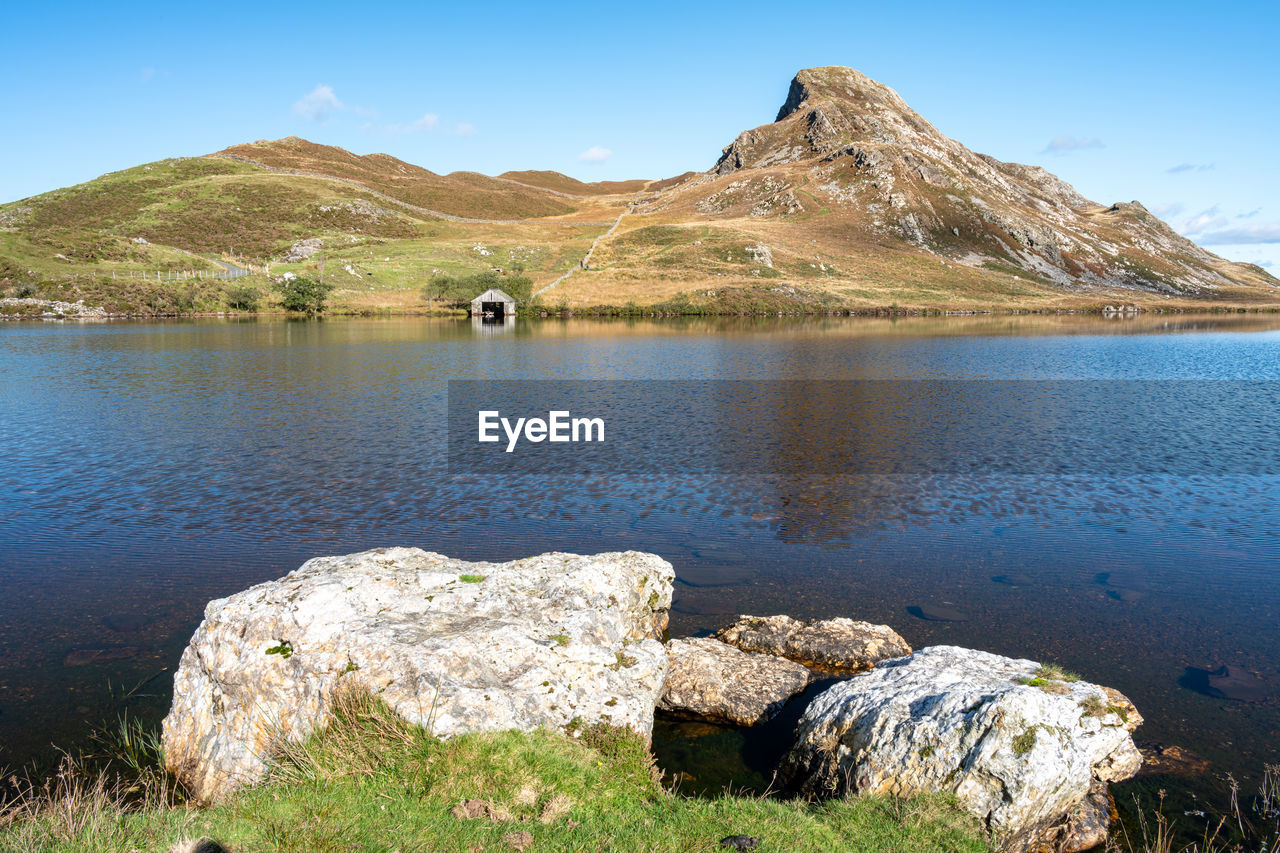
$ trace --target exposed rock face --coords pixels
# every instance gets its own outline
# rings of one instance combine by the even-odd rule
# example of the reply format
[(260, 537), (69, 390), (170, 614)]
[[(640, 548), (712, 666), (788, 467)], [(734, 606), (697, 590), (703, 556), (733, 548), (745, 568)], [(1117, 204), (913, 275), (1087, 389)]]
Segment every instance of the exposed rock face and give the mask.
[(986, 823), (1005, 850), (1024, 851), (1061, 843), (1060, 850), (1083, 850), (1097, 842), (1100, 785), (1135, 775), (1142, 761), (1130, 735), (1142, 719), (1118, 693), (1092, 684), (1037, 678), (1039, 664), (956, 647), (930, 647), (828, 688), (811, 703), (798, 727), (797, 743), (784, 761), (782, 774), (809, 794), (839, 794), (847, 790), (902, 796), (931, 791), (954, 792), (964, 806)]
[(175, 679), (173, 705), (163, 724), (166, 763), (199, 799), (212, 800), (262, 777), (273, 738), (301, 739), (326, 719), (332, 695), (339, 686), (367, 687), (405, 718), (443, 737), (483, 730), (562, 728), (575, 721), (626, 726), (649, 738), (666, 670), (666, 655), (656, 637), (665, 629), (674, 575), (671, 565), (657, 556), (634, 552), (581, 556), (553, 553), (507, 563), (469, 563), (413, 548), (392, 548), (311, 560), (289, 575), (206, 605), (205, 617), (183, 655)]
[[(894, 90), (850, 68), (833, 66), (799, 71), (774, 122), (740, 133), (701, 180), (682, 184), (663, 209), (686, 204), (689, 211), (704, 216), (772, 216), (791, 212), (787, 205), (758, 205), (766, 184), (806, 188), (804, 192), (841, 223), (843, 234), (881, 246), (888, 237), (903, 249), (983, 269), (1017, 268), (1033, 281), (1070, 292), (1120, 288), (1170, 295), (1206, 295), (1228, 286), (1256, 287), (1271, 297), (1280, 282), (1245, 265), (1227, 262), (1192, 243), (1136, 202), (1102, 205), (1084, 198), (1069, 184), (1038, 166), (1007, 163), (973, 151), (945, 135), (907, 105)], [(773, 252), (809, 253), (810, 249), (789, 240), (786, 231), (770, 232)]]
[[(97, 306), (86, 306), (82, 299), (72, 303), (61, 301), (24, 297), (0, 297), (0, 308), (11, 307), (19, 313), (29, 312), (47, 318), (104, 318), (110, 316), (104, 307)], [(0, 310), (0, 314), (9, 313)]]
[(769, 268), (773, 268), (773, 258), (772, 253), (768, 246), (764, 244), (748, 245), (745, 250), (750, 258), (756, 263)]
[(775, 716), (789, 698), (803, 690), (811, 680), (811, 673), (805, 666), (770, 655), (745, 652), (717, 640), (708, 638), (673, 639), (666, 647), (670, 664), (663, 696), (658, 706), (660, 710), (736, 725), (750, 726), (765, 722)]
[(322, 240), (319, 238), (307, 238), (294, 243), (282, 259), (283, 263), (292, 263), (304, 260), (319, 252), (322, 247)]
[(745, 651), (780, 656), (827, 672), (842, 673), (864, 671), (882, 661), (911, 654), (912, 649), (891, 627), (842, 618), (817, 621), (801, 621), (785, 615), (758, 617), (743, 615), (736, 623), (714, 634), (715, 638)]

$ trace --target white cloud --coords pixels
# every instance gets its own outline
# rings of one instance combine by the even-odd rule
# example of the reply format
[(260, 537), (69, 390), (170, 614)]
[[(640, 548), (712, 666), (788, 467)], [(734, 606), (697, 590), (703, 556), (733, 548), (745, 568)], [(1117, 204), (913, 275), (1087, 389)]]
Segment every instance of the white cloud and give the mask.
[(1098, 138), (1078, 137), (1070, 135), (1061, 135), (1052, 139), (1044, 149), (1044, 153), (1064, 154), (1077, 150), (1106, 147)]
[(1183, 211), (1184, 207), (1181, 203), (1175, 202), (1157, 205), (1150, 210), (1154, 215), (1162, 219), (1168, 219), (1177, 215)]
[(583, 163), (598, 164), (606, 162), (611, 156), (613, 152), (609, 149), (599, 146), (593, 146), (578, 155), (578, 160)]
[(293, 111), (295, 115), (310, 120), (318, 122), (326, 121), (334, 112), (343, 109), (343, 104), (336, 96), (332, 88), (327, 85), (319, 84), (312, 91), (293, 104)]
[(1189, 172), (1203, 172), (1211, 170), (1215, 168), (1215, 164), (1204, 164), (1182, 163), (1164, 170), (1170, 174), (1177, 174)]
[(1246, 219), (1254, 217), (1261, 212), (1262, 208), (1259, 207), (1245, 213), (1238, 214), (1233, 218), (1238, 219)]
[(1203, 234), (1197, 238), (1197, 242), (1206, 245), (1232, 245), (1280, 243), (1280, 223), (1271, 223), (1267, 224), (1259, 224), (1216, 230)]
[(385, 127), (386, 132), (395, 134), (407, 134), (434, 131), (439, 125), (439, 114), (427, 113), (420, 118), (407, 124), (390, 124)]
[(1199, 234), (1211, 229), (1222, 227), (1227, 224), (1227, 219), (1220, 215), (1220, 209), (1218, 205), (1214, 205), (1198, 214), (1186, 222), (1181, 230), (1182, 234), (1186, 236)]
[(473, 135), (476, 131), (474, 125), (468, 122), (464, 122), (459, 124), (456, 131), (457, 135), (464, 136)]

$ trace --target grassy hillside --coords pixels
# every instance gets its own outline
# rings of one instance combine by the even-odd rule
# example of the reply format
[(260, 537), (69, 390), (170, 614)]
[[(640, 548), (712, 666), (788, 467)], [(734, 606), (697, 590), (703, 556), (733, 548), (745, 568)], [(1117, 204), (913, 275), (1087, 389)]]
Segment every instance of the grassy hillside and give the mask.
[[(888, 88), (849, 68), (801, 71), (777, 120), (739, 135), (712, 169), (657, 181), (583, 182), (553, 171), (511, 171), (495, 178), (465, 171), (441, 175), (383, 154), (362, 155), (292, 137), (235, 146), (212, 155), (153, 163), (0, 207), (0, 295), (84, 298), (106, 307), (148, 313), (178, 304), (200, 310), (235, 309), (223, 285), (201, 285), (195, 295), (155, 281), (175, 271), (214, 272), (216, 259), (320, 278), (338, 287), (330, 306), (350, 312), (417, 312), (434, 307), (421, 293), (433, 276), (471, 277), (495, 268), (528, 276), (535, 292), (556, 282), (531, 308), (674, 313), (766, 313), (924, 311), (1100, 310), (1110, 304), (1165, 310), (1280, 309), (1280, 282), (1258, 266), (1227, 262), (1187, 240), (1137, 203), (1095, 204), (1040, 167), (999, 162), (943, 136)], [(319, 252), (285, 265), (287, 249), (300, 239), (320, 240)], [(272, 307), (265, 277), (260, 282), (262, 308)]]
[[(333, 725), (283, 753), (270, 782), (208, 809), (164, 805), (174, 790), (154, 773), (131, 783), (136, 804), (130, 809), (101, 784), (64, 777), (56, 791), (0, 811), (0, 851), (30, 853), (159, 851), (182, 838), (211, 837), (233, 850), (266, 853), (374, 851), (644, 851), (648, 853), (717, 850), (719, 840), (734, 834), (760, 838), (759, 851), (860, 851), (864, 853), (915, 850), (973, 852), (990, 851), (978, 822), (947, 798), (852, 798), (819, 805), (737, 796), (693, 800), (665, 788), (646, 748), (634, 734), (617, 729), (588, 729), (577, 739), (549, 732), (472, 735), (442, 743), (393, 716), (380, 702), (347, 696)], [(137, 803), (142, 788), (151, 793)]]
[(275, 168), (311, 172), (355, 181), (394, 198), (418, 206), (457, 216), (488, 219), (525, 219), (569, 214), (578, 208), (567, 199), (472, 172), (457, 172), (443, 176), (384, 154), (357, 155), (337, 147), (316, 144), (296, 137), (235, 146), (218, 153), (244, 158)]
[(3, 257), (53, 274), (66, 270), (54, 262), (58, 253), (68, 259), (63, 265), (121, 262), (121, 266), (144, 268), (163, 261), (133, 239), (199, 254), (225, 254), (265, 260), (287, 248), (297, 238), (328, 232), (404, 239), (416, 235), (416, 222), (372, 195), (343, 184), (266, 172), (248, 165), (224, 159), (182, 158), (157, 162), (106, 175), (89, 182), (0, 207), (0, 217), (5, 223)]
[(638, 192), (645, 189), (651, 182), (644, 180), (610, 181), (587, 183), (579, 181), (561, 173), (553, 171), (526, 170), (504, 172), (499, 177), (564, 193), (583, 196), (625, 194)]

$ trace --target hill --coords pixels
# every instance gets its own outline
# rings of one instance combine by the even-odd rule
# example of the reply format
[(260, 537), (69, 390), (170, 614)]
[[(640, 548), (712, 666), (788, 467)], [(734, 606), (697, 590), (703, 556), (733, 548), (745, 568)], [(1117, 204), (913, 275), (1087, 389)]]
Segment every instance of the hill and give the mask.
[(604, 195), (634, 193), (645, 189), (651, 182), (644, 180), (612, 181), (585, 183), (558, 172), (550, 171), (527, 170), (504, 172), (498, 177), (521, 183), (575, 196)]
[(294, 136), (278, 140), (233, 146), (211, 156), (225, 158), (239, 158), (249, 163), (274, 169), (292, 170), (350, 180), (403, 202), (460, 217), (492, 219), (523, 219), (572, 213), (576, 207), (563, 198), (534, 187), (526, 187), (472, 172), (455, 172), (448, 175), (440, 175), (385, 154), (357, 155), (338, 147), (316, 144)]
[[(351, 310), (422, 310), (421, 288), (431, 277), (525, 270), (546, 304), (573, 306), (660, 306), (667, 311), (798, 311), (887, 308), (1004, 309), (1080, 309), (1118, 302), (1191, 308), (1228, 305), (1280, 307), (1280, 282), (1256, 266), (1228, 262), (1180, 236), (1137, 202), (1095, 203), (1041, 167), (1000, 162), (943, 135), (889, 88), (849, 68), (827, 66), (798, 73), (774, 121), (739, 134), (707, 170), (655, 181), (583, 182), (554, 171), (512, 171), (493, 177), (467, 171), (442, 175), (384, 154), (363, 155), (293, 137), (234, 146), (202, 157), (171, 159), (112, 173), (89, 182), (0, 206), (0, 294), (92, 299), (127, 311), (165, 299), (138, 299), (119, 279), (161, 281), (216, 273), (215, 259), (300, 274), (339, 269), (336, 305)], [(290, 245), (305, 238), (315, 247), (312, 255), (289, 254)], [(199, 305), (210, 311), (223, 306), (216, 286)]]
[(1053, 301), (1063, 305), (1090, 299), (1275, 301), (1280, 283), (1257, 266), (1229, 263), (1185, 239), (1135, 201), (1106, 205), (1086, 200), (1069, 185), (1040, 167), (1001, 162), (945, 137), (889, 88), (849, 68), (828, 66), (799, 72), (774, 122), (741, 133), (706, 172), (649, 198), (599, 258), (599, 271), (612, 270), (618, 287), (644, 269), (684, 283), (747, 276), (778, 280), (848, 299), (883, 297), (883, 302), (980, 299), (998, 304)]

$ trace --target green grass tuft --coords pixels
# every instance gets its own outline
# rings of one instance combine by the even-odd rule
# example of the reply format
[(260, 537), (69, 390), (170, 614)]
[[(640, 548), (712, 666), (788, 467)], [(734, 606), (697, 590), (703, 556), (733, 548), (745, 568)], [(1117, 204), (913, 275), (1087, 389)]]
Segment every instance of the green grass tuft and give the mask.
[(1080, 680), (1080, 676), (1055, 664), (1042, 664), (1035, 672), (1036, 677), (1048, 680), (1067, 682), (1076, 682)]
[(862, 851), (936, 850), (966, 853), (990, 850), (980, 825), (949, 797), (856, 797), (820, 803), (724, 795), (713, 799), (689, 799), (665, 789), (645, 743), (629, 730), (606, 726), (579, 727), (576, 738), (546, 731), (473, 734), (443, 741), (402, 720), (375, 698), (343, 693), (331, 723), (303, 742), (289, 745), (277, 759), (268, 782), (208, 808), (167, 807), (159, 803), (128, 809), (108, 792), (80, 796), (70, 811), (67, 802), (46, 800), (42, 808), (0, 810), (0, 853), (163, 850), (181, 838), (211, 837), (235, 851), (336, 853), (350, 851), (455, 851), (508, 849), (504, 839), (520, 830), (532, 833), (534, 850), (686, 851), (715, 849), (719, 838), (744, 833), (763, 839), (759, 851)]

